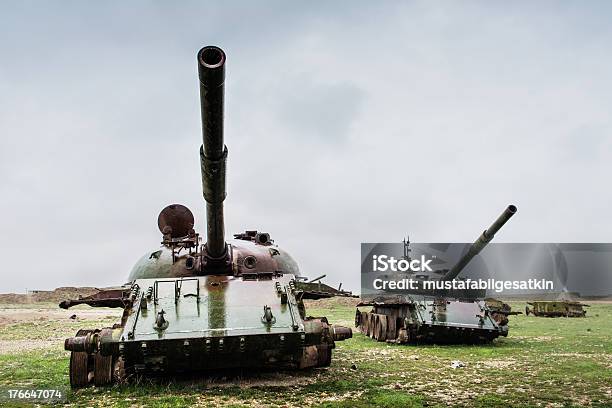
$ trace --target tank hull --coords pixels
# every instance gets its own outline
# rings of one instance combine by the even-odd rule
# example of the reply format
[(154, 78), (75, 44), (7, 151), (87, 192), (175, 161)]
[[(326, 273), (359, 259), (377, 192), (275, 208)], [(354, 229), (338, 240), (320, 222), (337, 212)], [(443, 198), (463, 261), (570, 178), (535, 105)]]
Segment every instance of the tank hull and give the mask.
[(335, 342), (351, 336), (351, 329), (329, 325), (326, 318), (306, 317), (293, 275), (269, 273), (246, 277), (220, 276), (162, 279), (139, 279), (133, 282), (128, 290), (121, 322), (110, 328), (81, 331), (73, 338), (66, 339), (65, 348), (72, 352), (71, 383), (75, 388), (92, 384), (103, 385), (126, 380), (135, 375), (152, 373), (169, 374), (241, 368), (285, 368), (302, 369), (329, 365)]

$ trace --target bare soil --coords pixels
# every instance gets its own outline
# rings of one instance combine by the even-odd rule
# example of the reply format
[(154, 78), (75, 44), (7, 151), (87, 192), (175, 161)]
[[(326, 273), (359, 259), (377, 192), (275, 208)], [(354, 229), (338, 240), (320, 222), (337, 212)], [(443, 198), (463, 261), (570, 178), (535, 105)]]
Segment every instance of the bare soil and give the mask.
[(68, 299), (75, 299), (81, 296), (89, 296), (99, 291), (99, 288), (89, 287), (62, 287), (49, 291), (33, 291), (32, 293), (24, 294), (6, 293), (8, 294), (0, 294), (0, 304), (28, 304), (41, 302), (54, 303), (58, 303), (63, 300)]
[[(19, 323), (42, 322), (72, 320), (100, 320), (110, 315), (120, 317), (120, 313), (114, 313), (114, 311), (107, 309), (71, 309), (65, 310), (60, 308), (56, 309), (40, 308), (42, 309), (28, 308), (0, 308), (0, 327), (12, 324)], [(70, 318), (75, 315), (74, 319)]]

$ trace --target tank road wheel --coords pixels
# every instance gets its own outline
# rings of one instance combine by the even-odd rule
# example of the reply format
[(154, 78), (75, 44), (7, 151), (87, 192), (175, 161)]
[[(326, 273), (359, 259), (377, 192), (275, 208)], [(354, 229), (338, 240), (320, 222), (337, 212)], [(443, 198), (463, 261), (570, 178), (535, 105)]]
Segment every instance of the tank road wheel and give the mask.
[(387, 337), (387, 333), (388, 327), (387, 320), (388, 320), (386, 315), (380, 315), (379, 322), (380, 331), (378, 340), (383, 342), (386, 341)]
[(360, 330), (365, 336), (367, 333), (367, 314), (366, 312), (362, 312), (361, 317), (361, 323)]
[[(72, 388), (81, 388), (87, 386), (89, 382), (90, 362), (90, 358), (86, 352), (71, 352), (70, 359), (69, 368), (70, 384)], [(76, 336), (84, 336), (92, 332), (94, 330), (86, 329), (81, 329), (77, 331)]]
[(378, 339), (378, 335), (379, 321), (377, 313), (372, 315), (372, 320), (371, 337), (376, 340)]
[(112, 383), (113, 375), (113, 367), (112, 356), (103, 356), (99, 352), (94, 355), (94, 385), (99, 386), (107, 385)]
[(322, 344), (318, 346), (317, 345), (318, 357), (318, 367), (329, 367), (331, 364), (331, 360), (332, 356), (331, 354), (331, 350), (327, 344)]
[(85, 352), (71, 352), (70, 359), (69, 375), (70, 377), (70, 384), (72, 388), (81, 388), (87, 386), (89, 382), (89, 355)]
[(374, 317), (374, 333), (373, 337), (377, 340), (375, 341), (380, 341), (380, 316), (379, 314), (375, 314)]
[(396, 320), (398, 319), (389, 316), (387, 319), (388, 328), (387, 333), (387, 340), (391, 340), (395, 341), (397, 337), (396, 326)]

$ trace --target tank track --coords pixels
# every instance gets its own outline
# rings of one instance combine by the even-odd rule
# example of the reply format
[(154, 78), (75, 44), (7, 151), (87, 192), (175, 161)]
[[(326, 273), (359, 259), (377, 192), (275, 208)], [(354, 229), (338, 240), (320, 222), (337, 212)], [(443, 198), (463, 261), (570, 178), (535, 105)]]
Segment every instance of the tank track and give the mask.
[(396, 319), (390, 318), (386, 315), (368, 312), (359, 312), (356, 316), (356, 327), (358, 327), (363, 334), (376, 340), (381, 342), (406, 343), (408, 342), (410, 337), (405, 329), (398, 330), (398, 326)]
[(359, 329), (361, 333), (377, 341), (390, 343), (401, 344), (426, 342), (443, 343), (451, 343), (455, 342), (464, 343), (476, 343), (489, 342), (497, 337), (497, 333), (493, 334), (485, 334), (479, 331), (469, 330), (459, 327), (448, 327), (442, 332), (428, 336), (429, 332), (425, 332), (417, 327), (406, 323), (401, 317), (394, 318), (384, 314), (369, 312), (364, 312), (357, 310), (355, 320), (355, 326)]

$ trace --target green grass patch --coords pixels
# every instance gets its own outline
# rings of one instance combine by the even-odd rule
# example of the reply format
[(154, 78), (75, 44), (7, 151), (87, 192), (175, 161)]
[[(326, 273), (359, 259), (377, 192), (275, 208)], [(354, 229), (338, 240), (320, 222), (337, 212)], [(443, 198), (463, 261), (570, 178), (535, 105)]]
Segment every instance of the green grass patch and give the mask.
[[(69, 393), (68, 402), (70, 406), (161, 407), (194, 405), (200, 406), (339, 407), (391, 407), (452, 406), (500, 407), (547, 406), (569, 407), (576, 406), (612, 406), (612, 304), (593, 304), (586, 318), (542, 318), (520, 315), (511, 317), (509, 336), (486, 345), (412, 346), (376, 342), (356, 332), (351, 340), (337, 343), (331, 367), (300, 372), (262, 373), (248, 373), (229, 379), (152, 380), (146, 379), (128, 385), (103, 388), (93, 387)], [(68, 353), (61, 349), (62, 337), (74, 334), (83, 322), (67, 320), (9, 324), (0, 333), (0, 340), (4, 342), (31, 340), (58, 339), (57, 345), (41, 349), (0, 354), (0, 386), (48, 388), (68, 385)], [(327, 301), (326, 308), (308, 308), (308, 315), (327, 316), (330, 322), (352, 326), (355, 311), (352, 307)], [(109, 325), (115, 320), (101, 315), (99, 326)], [(453, 369), (450, 365), (453, 360), (461, 360), (466, 367)], [(515, 311), (524, 308), (524, 304), (514, 303)], [(93, 322), (87, 321), (85, 325), (90, 328)]]

